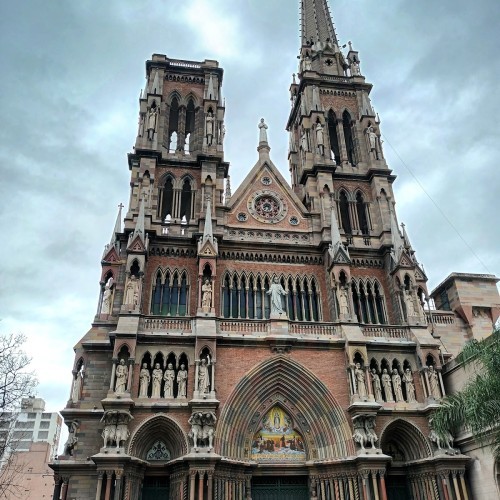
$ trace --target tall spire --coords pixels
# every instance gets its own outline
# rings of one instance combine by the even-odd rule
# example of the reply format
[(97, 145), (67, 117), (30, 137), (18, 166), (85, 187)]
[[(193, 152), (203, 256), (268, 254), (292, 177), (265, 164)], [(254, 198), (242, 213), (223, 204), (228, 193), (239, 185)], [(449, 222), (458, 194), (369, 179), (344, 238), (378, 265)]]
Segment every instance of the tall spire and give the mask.
[(391, 230), (393, 246), (393, 250), (392, 250), (395, 262), (398, 263), (402, 253), (404, 249), (404, 241), (399, 230), (396, 218), (394, 207), (392, 207), (390, 211), (391, 223)]
[(119, 253), (119, 243), (116, 235), (121, 232), (121, 219), (122, 209), (124, 206), (121, 202), (118, 206), (119, 210), (117, 216), (114, 227), (109, 244), (105, 245), (103, 257), (107, 254), (112, 247), (115, 247)]
[(338, 45), (338, 44), (327, 2), (327, 0), (301, 0), (301, 24), (302, 46), (307, 45), (311, 41), (316, 44), (318, 42), (325, 44), (329, 41), (333, 44)]

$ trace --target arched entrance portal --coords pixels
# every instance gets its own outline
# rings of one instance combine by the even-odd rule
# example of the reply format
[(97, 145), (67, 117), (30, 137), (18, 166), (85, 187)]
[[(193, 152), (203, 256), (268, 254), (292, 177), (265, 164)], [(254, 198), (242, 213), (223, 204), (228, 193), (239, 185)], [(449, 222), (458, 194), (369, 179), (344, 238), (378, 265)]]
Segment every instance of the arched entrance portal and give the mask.
[(307, 480), (307, 476), (284, 476), (282, 477), (255, 477), (252, 481), (252, 500), (310, 500)]

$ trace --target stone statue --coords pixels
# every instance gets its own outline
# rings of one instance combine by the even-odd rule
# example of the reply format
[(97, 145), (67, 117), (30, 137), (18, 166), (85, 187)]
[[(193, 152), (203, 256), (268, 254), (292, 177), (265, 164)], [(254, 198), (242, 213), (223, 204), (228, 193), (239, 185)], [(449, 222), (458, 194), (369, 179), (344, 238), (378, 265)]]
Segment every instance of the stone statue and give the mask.
[(383, 401), (382, 395), (381, 384), (380, 378), (375, 368), (372, 368), (371, 373), (371, 377), (373, 389), (374, 396), (376, 401)]
[(360, 66), (358, 61), (355, 60), (351, 62), (351, 74), (354, 76), (360, 75)]
[(207, 364), (207, 359), (203, 358), (202, 357), (200, 364), (198, 368), (198, 390), (200, 394), (208, 394), (210, 390), (210, 380), (209, 375), (210, 357)]
[(391, 377), (388, 373), (387, 369), (384, 368), (383, 371), (381, 378), (382, 386), (384, 390), (385, 397), (385, 401), (388, 402), (393, 402), (394, 400), (392, 390), (392, 386)]
[(154, 369), (152, 373), (152, 393), (151, 397), (154, 398), (160, 398), (161, 396), (161, 384), (163, 376), (163, 373), (159, 363), (156, 363)]
[(191, 426), (191, 430), (189, 436), (192, 440), (195, 450), (198, 446), (198, 440), (203, 440), (203, 423), (202, 425), (203, 414), (200, 412), (196, 412), (191, 415), (188, 422)]
[(205, 124), (205, 134), (208, 147), (209, 146), (211, 146), (213, 142), (214, 130), (214, 120), (213, 111), (209, 110), (206, 117)]
[(116, 425), (118, 410), (110, 410), (106, 411), (100, 421), (105, 423), (104, 428), (102, 432), (102, 436), (104, 441), (103, 447), (107, 449), (111, 443), (115, 442), (116, 436)]
[(139, 376), (140, 381), (139, 394), (139, 398), (147, 398), (148, 396), (148, 390), (149, 384), (151, 380), (151, 376), (148, 367), (147, 363), (144, 363)]
[(148, 140), (152, 141), (156, 130), (157, 121), (158, 113), (158, 108), (156, 107), (151, 107), (148, 113), (147, 122), (147, 128)]
[(208, 450), (211, 451), (213, 447), (213, 438), (215, 430), (215, 425), (217, 420), (216, 416), (214, 412), (207, 412), (202, 415), (203, 433), (202, 437), (206, 445), (208, 445)]
[(417, 316), (417, 314), (415, 310), (414, 303), (413, 299), (409, 290), (404, 290), (404, 299), (406, 307), (408, 317), (412, 317)]
[(323, 126), (319, 122), (316, 126), (316, 140), (320, 155), (324, 157), (324, 137)]
[(128, 425), (129, 421), (133, 418), (130, 414), (120, 412), (118, 415), (115, 438), (117, 450), (120, 446), (120, 444), (124, 443), (129, 438), (130, 434), (128, 429)]
[(224, 124), (222, 124), (220, 130), (219, 140), (219, 144), (223, 144), (226, 132), (226, 129)]
[(441, 392), (439, 386), (439, 381), (438, 374), (435, 370), (433, 365), (428, 366), (428, 376), (430, 388), (431, 396), (432, 396), (436, 399), (441, 399)]
[(441, 445), (445, 445), (448, 449), (447, 454), (455, 455), (457, 452), (453, 447), (454, 439), (452, 435), (448, 430), (443, 433), (438, 433), (433, 427), (432, 418), (429, 419), (429, 424), (431, 431), (429, 435), (429, 440), (435, 444), (439, 451), (443, 449)]
[(210, 282), (208, 278), (206, 278), (202, 286), (202, 308), (204, 312), (209, 312), (212, 304), (212, 287)]
[(304, 71), (311, 71), (312, 69), (312, 62), (310, 57), (307, 53), (303, 60)]
[(68, 427), (69, 433), (68, 438), (64, 446), (64, 455), (69, 456), (73, 456), (73, 450), (76, 445), (78, 441), (76, 434), (79, 427), (79, 421), (75, 420), (68, 423)]
[(407, 397), (407, 401), (408, 403), (412, 403), (416, 402), (415, 389), (413, 377), (411, 370), (407, 367), (406, 369), (403, 376), (403, 380), (405, 384)]
[(132, 275), (128, 280), (126, 285), (125, 290), (124, 304), (129, 305), (137, 305), (138, 303), (139, 282), (136, 276)]
[(365, 376), (364, 370), (361, 367), (360, 363), (356, 363), (355, 366), (354, 372), (356, 383), (356, 391), (360, 398), (365, 398), (367, 395)]
[(84, 378), (85, 374), (85, 368), (83, 364), (82, 365), (78, 371), (74, 376), (72, 395), (71, 397), (73, 402), (75, 402), (79, 401)]
[(348, 298), (348, 292), (346, 287), (341, 286), (339, 290), (339, 301), (340, 315), (344, 317), (349, 317), (350, 315), (349, 311)]
[(266, 293), (271, 296), (271, 315), (276, 314), (284, 314), (285, 312), (283, 309), (281, 297), (287, 295), (286, 291), (284, 290), (277, 277), (275, 276), (269, 290)]
[(264, 143), (268, 143), (267, 132), (268, 127), (264, 120), (262, 117), (258, 126), (259, 130), (259, 143), (266, 142)]
[(301, 139), (301, 147), (304, 152), (309, 151), (309, 147), (308, 142), (307, 133), (304, 129), (302, 132)]
[(116, 379), (115, 388), (115, 393), (118, 394), (124, 393), (126, 390), (128, 375), (128, 368), (125, 363), (125, 359), (121, 359), (119, 363), (116, 367), (115, 375)]
[(376, 150), (376, 144), (377, 136), (372, 126), (371, 126), (367, 128), (366, 132), (368, 140), (370, 151)]
[(400, 402), (404, 401), (402, 390), (402, 381), (398, 371), (395, 367), (392, 372), (392, 383), (396, 402)]
[(188, 375), (184, 364), (181, 364), (179, 370), (177, 374), (178, 392), (177, 398), (186, 398), (187, 396), (187, 377)]
[(175, 371), (174, 371), (172, 363), (169, 363), (166, 370), (165, 371), (163, 378), (165, 383), (164, 384), (164, 397), (167, 398), (173, 398), (174, 395), (173, 390), (173, 386), (175, 378)]
[(112, 291), (111, 289), (113, 285), (113, 279), (111, 276), (106, 283), (105, 285), (105, 289), (103, 295), (101, 307), (101, 314), (110, 314), (111, 312), (112, 306), (111, 302), (112, 296)]
[(360, 445), (362, 451), (365, 451), (365, 446), (367, 442), (367, 438), (364, 424), (363, 417), (359, 416), (353, 419), (353, 425), (354, 429), (353, 434), (353, 439), (356, 443)]
[(367, 442), (370, 442), (373, 449), (377, 448), (376, 447), (375, 444), (378, 439), (378, 438), (374, 430), (376, 425), (375, 422), (375, 416), (366, 416), (365, 419), (365, 430)]

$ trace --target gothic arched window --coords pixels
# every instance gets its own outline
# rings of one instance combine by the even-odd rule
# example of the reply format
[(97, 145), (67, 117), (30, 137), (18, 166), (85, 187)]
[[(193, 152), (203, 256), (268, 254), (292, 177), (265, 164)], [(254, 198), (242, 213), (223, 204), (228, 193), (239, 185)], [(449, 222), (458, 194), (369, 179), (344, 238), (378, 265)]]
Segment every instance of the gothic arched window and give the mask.
[(188, 152), (193, 151), (194, 138), (193, 135), (195, 128), (195, 108), (193, 99), (190, 99), (186, 108), (185, 135), (186, 141), (186, 148)]
[(348, 161), (354, 166), (356, 164), (355, 159), (355, 146), (354, 141), (353, 126), (351, 117), (347, 110), (342, 114), (342, 122)]
[[(177, 137), (179, 129), (179, 105), (177, 97), (173, 96), (170, 106), (169, 118), (168, 141), (168, 147), (169, 151), (174, 152), (177, 148)], [(175, 133), (176, 134), (174, 139), (176, 144), (173, 144), (173, 139), (172, 135)]]
[(184, 316), (188, 314), (188, 302), (189, 288), (187, 275), (186, 271), (176, 271), (172, 274), (168, 269), (164, 274), (159, 270), (152, 288), (151, 313), (155, 315), (176, 316)]
[(355, 313), (356, 313), (359, 322), (373, 324), (383, 324), (387, 323), (385, 309), (384, 299), (380, 291), (381, 287), (377, 280), (372, 280), (366, 284), (360, 281), (353, 279), (352, 282), (352, 295)]
[(173, 181), (172, 177), (168, 176), (166, 179), (163, 187), (161, 191), (161, 213), (160, 213), (162, 221), (166, 219), (164, 218), (168, 215), (172, 216), (173, 212), (173, 202), (174, 198)]
[(358, 218), (359, 224), (359, 228), (364, 236), (369, 234), (369, 230), (367, 214), (367, 206), (364, 201), (362, 193), (358, 192), (356, 196), (356, 207)]
[(351, 217), (350, 219), (349, 205), (348, 198), (346, 192), (342, 190), (340, 193), (339, 201), (339, 205), (341, 218), (342, 227), (346, 234), (352, 234)]
[(340, 164), (340, 150), (338, 137), (337, 132), (337, 119), (333, 110), (330, 110), (327, 118), (328, 128), (330, 143), (330, 148), (334, 159), (337, 164)]
[(185, 216), (188, 221), (192, 218), (192, 200), (193, 196), (191, 183), (190, 179), (186, 178), (183, 183), (182, 187), (181, 198), (180, 211), (179, 215), (181, 218)]

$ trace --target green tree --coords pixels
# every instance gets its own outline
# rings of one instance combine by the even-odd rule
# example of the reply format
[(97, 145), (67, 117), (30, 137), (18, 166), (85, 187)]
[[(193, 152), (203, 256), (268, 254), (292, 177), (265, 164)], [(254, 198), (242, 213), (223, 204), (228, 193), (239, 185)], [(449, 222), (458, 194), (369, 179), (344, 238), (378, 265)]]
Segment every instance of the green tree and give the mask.
[(463, 429), (470, 432), (477, 441), (484, 444), (487, 442), (492, 444), (496, 458), (500, 458), (500, 328), (497, 328), (491, 336), (481, 341), (472, 341), (468, 343), (457, 357), (457, 362), (462, 364), (468, 376), (468, 380), (463, 389), (444, 398), (441, 407), (434, 413), (432, 425), (435, 431), (442, 435), (448, 430), (454, 432)]

